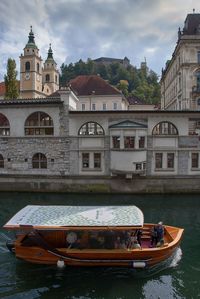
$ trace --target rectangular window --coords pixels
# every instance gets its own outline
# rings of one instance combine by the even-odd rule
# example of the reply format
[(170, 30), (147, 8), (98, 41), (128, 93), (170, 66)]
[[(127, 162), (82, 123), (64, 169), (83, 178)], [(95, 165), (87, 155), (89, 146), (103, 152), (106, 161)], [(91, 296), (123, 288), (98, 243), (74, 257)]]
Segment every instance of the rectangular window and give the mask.
[(92, 109), (93, 111), (96, 110), (96, 106), (93, 102), (92, 104)]
[(124, 147), (127, 148), (134, 148), (135, 146), (135, 137), (131, 136), (128, 136), (124, 137)]
[(101, 168), (101, 154), (99, 153), (94, 153), (94, 168)]
[(198, 168), (199, 166), (199, 154), (197, 153), (192, 153), (191, 159), (192, 159), (191, 163), (192, 161), (191, 165), (192, 163), (192, 168)]
[(139, 139), (139, 148), (144, 148), (145, 146), (145, 137), (144, 136), (140, 136)]
[(120, 136), (112, 136), (112, 144), (113, 148), (119, 149), (120, 147)]
[(106, 103), (103, 103), (103, 110), (106, 110)]
[(199, 65), (200, 63), (200, 51), (198, 51), (197, 56), (197, 61)]
[(117, 110), (117, 103), (113, 103), (113, 109), (116, 110)]
[(161, 169), (163, 166), (163, 162), (162, 164), (163, 160), (163, 154), (161, 153), (156, 153), (155, 156), (155, 168), (157, 169)]
[(89, 153), (82, 153), (82, 168), (89, 168)]
[(82, 107), (82, 111), (85, 111), (85, 104), (83, 102)]
[(167, 168), (174, 168), (174, 153), (167, 153)]
[(4, 160), (2, 156), (0, 154), (0, 168), (4, 168)]
[(136, 163), (136, 170), (142, 170), (142, 163)]

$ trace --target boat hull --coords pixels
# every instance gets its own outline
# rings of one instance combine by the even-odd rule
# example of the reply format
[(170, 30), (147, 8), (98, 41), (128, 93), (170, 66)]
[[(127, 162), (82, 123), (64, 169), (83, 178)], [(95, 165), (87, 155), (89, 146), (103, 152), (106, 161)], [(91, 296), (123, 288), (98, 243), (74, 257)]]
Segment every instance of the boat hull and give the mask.
[(61, 260), (63, 264), (71, 266), (85, 266), (90, 267), (95, 266), (126, 267), (143, 268), (147, 267), (151, 267), (160, 263), (166, 260), (172, 256), (177, 248), (180, 244), (181, 238), (184, 230), (172, 227), (166, 227), (166, 240), (170, 241), (169, 237), (171, 238), (171, 242), (165, 242), (162, 247), (156, 247), (152, 248), (148, 247), (140, 249), (74, 249), (64, 248), (66, 247), (52, 249), (50, 248), (44, 248), (37, 246), (25, 247), (27, 246), (22, 246), (20, 239), (16, 240), (15, 245), (15, 253), (17, 258), (22, 259), (28, 262), (39, 264), (56, 264)]

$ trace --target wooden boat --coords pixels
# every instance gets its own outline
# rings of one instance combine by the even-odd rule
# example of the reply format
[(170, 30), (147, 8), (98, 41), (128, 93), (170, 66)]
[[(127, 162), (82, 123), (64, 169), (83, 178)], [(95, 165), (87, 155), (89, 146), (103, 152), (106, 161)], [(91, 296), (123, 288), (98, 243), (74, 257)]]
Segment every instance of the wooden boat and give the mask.
[[(16, 257), (32, 263), (43, 264), (51, 264), (79, 266), (107, 266), (128, 267), (141, 268), (150, 267), (156, 265), (172, 256), (178, 246), (179, 246), (183, 232), (181, 228), (164, 225), (164, 235), (162, 243), (151, 246), (151, 231), (155, 224), (144, 224), (144, 219), (142, 211), (137, 206), (39, 206), (29, 205), (22, 209), (4, 225), (4, 229), (16, 231), (16, 239), (11, 243), (7, 244), (10, 250), (15, 253)], [(141, 247), (137, 244), (136, 235), (138, 236), (138, 232), (142, 233), (141, 238)], [(131, 245), (132, 240), (134, 240), (134, 246)]]

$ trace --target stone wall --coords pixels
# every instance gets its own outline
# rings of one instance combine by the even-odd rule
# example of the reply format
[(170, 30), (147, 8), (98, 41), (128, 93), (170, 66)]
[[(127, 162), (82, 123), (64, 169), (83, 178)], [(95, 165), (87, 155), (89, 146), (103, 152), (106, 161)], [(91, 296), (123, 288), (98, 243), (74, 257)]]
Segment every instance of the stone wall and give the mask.
[[(57, 174), (68, 174), (69, 170), (69, 138), (55, 137), (41, 137), (43, 138), (25, 137), (18, 138), (12, 137), (7, 138), (3, 137), (5, 138), (0, 138), (1, 149), (1, 153), (4, 158), (4, 168), (0, 168), (0, 174), (32, 174)], [(32, 169), (32, 156), (37, 153), (43, 153), (47, 158), (47, 169)]]
[(27, 176), (12, 176), (0, 175), (0, 191), (37, 192), (70, 192), (83, 193), (81, 192), (90, 193), (139, 193), (156, 193), (160, 194), (167, 193), (200, 193), (200, 178), (195, 176), (179, 177), (173, 177), (169, 178), (163, 177), (156, 178), (152, 177), (145, 178), (135, 177), (131, 180), (121, 179), (119, 178), (93, 177), (88, 178), (60, 176), (35, 176), (31, 175)]

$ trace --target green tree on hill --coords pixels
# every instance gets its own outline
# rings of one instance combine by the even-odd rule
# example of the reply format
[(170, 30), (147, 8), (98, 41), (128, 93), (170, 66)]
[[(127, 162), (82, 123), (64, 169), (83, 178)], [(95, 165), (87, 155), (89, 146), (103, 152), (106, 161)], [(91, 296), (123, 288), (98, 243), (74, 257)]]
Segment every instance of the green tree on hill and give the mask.
[(144, 100), (148, 103), (154, 104), (158, 104), (160, 101), (160, 85), (158, 81), (158, 75), (147, 67), (146, 63), (139, 69), (131, 65), (126, 68), (119, 63), (113, 63), (108, 65), (100, 64), (96, 64), (89, 58), (86, 63), (80, 60), (74, 64), (71, 63), (67, 65), (62, 64), (61, 69), (61, 75), (60, 79), (61, 85), (65, 86), (67, 82), (79, 75), (100, 75), (103, 79), (107, 80), (112, 85), (120, 89), (125, 96), (135, 95)]
[(17, 78), (16, 63), (14, 59), (9, 58), (7, 62), (7, 73), (4, 77), (5, 84), (6, 90), (5, 98), (10, 99), (14, 99), (18, 97), (19, 96), (18, 85), (16, 78)]

